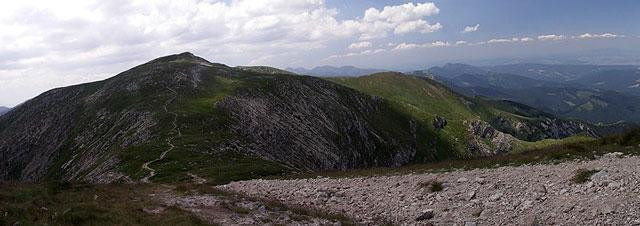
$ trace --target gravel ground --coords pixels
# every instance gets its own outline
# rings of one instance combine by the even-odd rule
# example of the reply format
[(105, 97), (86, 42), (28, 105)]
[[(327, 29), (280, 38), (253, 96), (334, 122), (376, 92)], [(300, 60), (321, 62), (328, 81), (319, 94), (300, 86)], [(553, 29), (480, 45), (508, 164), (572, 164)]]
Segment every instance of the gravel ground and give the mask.
[[(536, 225), (640, 225), (640, 157), (625, 157), (618, 153), (612, 153), (592, 161), (574, 161), (551, 165), (528, 165), (517, 167), (505, 167), (443, 173), (332, 179), (326, 178), (287, 180), (257, 180), (237, 182), (221, 186), (219, 188), (246, 194), (250, 196), (272, 198), (286, 203), (326, 209), (333, 212), (344, 213), (366, 224), (375, 224), (380, 217), (401, 225)], [(578, 169), (601, 170), (584, 183), (578, 184), (571, 181)], [(433, 192), (427, 184), (431, 181), (442, 181), (443, 191)]]
[(316, 226), (341, 225), (341, 222), (334, 219), (329, 219), (313, 216), (297, 214), (289, 210), (276, 207), (271, 207), (260, 201), (251, 200), (241, 197), (226, 195), (190, 194), (178, 194), (174, 192), (174, 188), (168, 187), (158, 193), (150, 195), (161, 201), (164, 205), (146, 208), (142, 211), (152, 214), (158, 214), (170, 207), (176, 207), (189, 212), (211, 224), (216, 225), (303, 225)]

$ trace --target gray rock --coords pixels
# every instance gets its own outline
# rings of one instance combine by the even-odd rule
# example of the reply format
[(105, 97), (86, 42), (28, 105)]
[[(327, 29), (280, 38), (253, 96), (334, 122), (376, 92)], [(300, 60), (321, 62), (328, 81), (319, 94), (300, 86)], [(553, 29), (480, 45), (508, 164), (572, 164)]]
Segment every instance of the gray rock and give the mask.
[(432, 209), (428, 209), (425, 211), (419, 216), (414, 220), (419, 221), (420, 221), (432, 219), (434, 216), (434, 210)]
[(439, 116), (435, 116), (433, 120), (433, 125), (435, 129), (444, 129), (447, 124), (447, 120), (443, 117)]
[(476, 191), (474, 190), (469, 192), (466, 195), (465, 200), (468, 201), (473, 200), (476, 196)]
[(503, 193), (497, 193), (489, 197), (489, 200), (494, 202), (499, 200), (503, 195)]

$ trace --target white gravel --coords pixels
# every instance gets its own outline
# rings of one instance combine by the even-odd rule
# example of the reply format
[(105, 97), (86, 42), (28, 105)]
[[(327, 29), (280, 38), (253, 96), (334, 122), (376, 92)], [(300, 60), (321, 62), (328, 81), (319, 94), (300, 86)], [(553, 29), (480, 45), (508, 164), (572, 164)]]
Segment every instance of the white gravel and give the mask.
[[(546, 225), (640, 225), (640, 157), (622, 157), (618, 153), (607, 155), (592, 161), (578, 161), (566, 162), (554, 165), (532, 165), (429, 174), (331, 179), (327, 178), (288, 180), (257, 180), (237, 182), (222, 186), (218, 188), (240, 192), (251, 196), (273, 198), (285, 203), (319, 208), (346, 214), (364, 223), (375, 223), (381, 217), (400, 225), (425, 225), (431, 223), (435, 225), (531, 225), (535, 223)], [(571, 180), (577, 169), (600, 169), (600, 172), (591, 177), (591, 181), (583, 184), (574, 184)], [(420, 188), (419, 183), (435, 180), (444, 183), (444, 191), (432, 192), (425, 188)], [(429, 209), (433, 210), (433, 218), (419, 221), (415, 220)]]

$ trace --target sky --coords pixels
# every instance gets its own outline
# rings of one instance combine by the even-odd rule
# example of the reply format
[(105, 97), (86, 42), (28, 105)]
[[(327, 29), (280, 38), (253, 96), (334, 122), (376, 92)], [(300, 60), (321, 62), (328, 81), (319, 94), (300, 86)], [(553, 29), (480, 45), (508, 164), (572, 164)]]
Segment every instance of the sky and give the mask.
[(230, 0), (223, 1), (203, 0), (105, 0), (23, 0), (3, 2), (0, 8), (0, 105), (12, 107), (52, 88), (105, 79), (134, 66), (165, 55), (189, 51), (210, 61), (231, 65), (265, 65), (279, 67), (310, 67), (326, 65), (402, 70), (424, 69), (431, 66), (448, 62), (479, 62), (490, 59), (529, 58), (551, 56), (577, 56), (588, 53), (640, 53), (640, 1), (630, 0), (597, 1), (593, 0), (442, 0), (420, 1), (362, 0)]

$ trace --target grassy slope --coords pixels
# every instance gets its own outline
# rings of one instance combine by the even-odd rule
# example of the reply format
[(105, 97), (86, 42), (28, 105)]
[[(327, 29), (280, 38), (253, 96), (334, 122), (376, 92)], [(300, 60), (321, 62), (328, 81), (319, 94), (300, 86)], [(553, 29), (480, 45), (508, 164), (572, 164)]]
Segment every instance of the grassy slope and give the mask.
[(411, 77), (393, 73), (380, 73), (372, 75), (355, 78), (340, 77), (338, 78), (331, 78), (331, 80), (340, 84), (350, 87), (368, 94), (382, 97), (393, 102), (395, 107), (406, 113), (411, 115), (420, 120), (431, 128), (432, 122), (435, 116), (440, 116), (447, 119), (448, 124), (441, 132), (441, 136), (450, 141), (454, 141), (457, 153), (463, 154), (466, 147), (460, 142), (455, 141), (467, 140), (466, 128), (463, 124), (464, 120), (479, 118), (471, 109), (464, 104), (463, 99), (457, 97), (457, 95), (446, 89), (443, 89), (433, 82), (417, 77)]
[[(485, 101), (465, 98), (451, 91), (445, 87), (432, 80), (421, 77), (409, 76), (397, 73), (380, 73), (372, 75), (354, 78), (337, 77), (330, 80), (353, 88), (369, 94), (383, 97), (395, 103), (395, 107), (421, 120), (429, 126), (435, 116), (445, 117), (449, 123), (441, 132), (442, 137), (456, 143), (456, 150), (462, 155), (466, 154), (466, 147), (462, 141), (469, 139), (464, 121), (479, 120), (489, 121), (499, 115), (516, 120), (535, 120), (535, 119), (494, 108), (491, 103)], [(543, 147), (568, 141), (548, 139), (543, 141), (533, 142), (518, 141), (515, 145), (516, 151), (530, 148)], [(571, 138), (570, 141), (581, 138)]]

